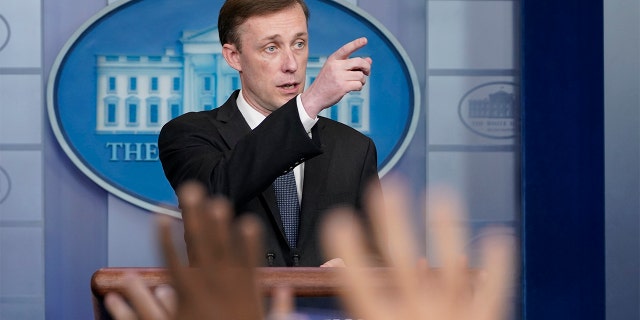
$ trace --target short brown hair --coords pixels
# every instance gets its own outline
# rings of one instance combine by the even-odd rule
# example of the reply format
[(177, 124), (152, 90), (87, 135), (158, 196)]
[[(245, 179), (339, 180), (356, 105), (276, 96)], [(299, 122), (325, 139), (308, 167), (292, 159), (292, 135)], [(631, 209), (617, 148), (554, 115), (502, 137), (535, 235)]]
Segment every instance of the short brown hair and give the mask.
[(220, 10), (218, 18), (218, 29), (220, 41), (223, 45), (227, 43), (234, 44), (240, 49), (240, 38), (237, 30), (239, 26), (251, 17), (274, 13), (298, 4), (300, 5), (308, 21), (310, 16), (308, 8), (303, 0), (227, 0)]

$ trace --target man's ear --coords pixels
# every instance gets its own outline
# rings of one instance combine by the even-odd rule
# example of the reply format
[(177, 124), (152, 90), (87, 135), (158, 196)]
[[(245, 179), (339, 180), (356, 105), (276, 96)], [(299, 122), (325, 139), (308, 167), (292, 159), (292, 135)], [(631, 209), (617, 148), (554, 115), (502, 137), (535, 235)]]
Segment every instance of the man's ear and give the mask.
[(222, 53), (224, 58), (229, 65), (230, 66), (236, 70), (240, 72), (242, 71), (240, 60), (240, 53), (236, 46), (237, 45), (227, 43), (223, 45), (222, 49)]

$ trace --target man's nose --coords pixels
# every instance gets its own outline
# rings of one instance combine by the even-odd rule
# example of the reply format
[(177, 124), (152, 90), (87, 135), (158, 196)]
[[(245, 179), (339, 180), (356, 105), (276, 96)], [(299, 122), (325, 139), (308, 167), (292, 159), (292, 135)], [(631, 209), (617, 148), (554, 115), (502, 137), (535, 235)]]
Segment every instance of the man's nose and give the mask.
[(284, 51), (283, 62), (282, 64), (283, 72), (293, 72), (297, 71), (298, 66), (298, 62), (296, 58), (297, 58), (295, 54), (292, 49), (288, 49)]

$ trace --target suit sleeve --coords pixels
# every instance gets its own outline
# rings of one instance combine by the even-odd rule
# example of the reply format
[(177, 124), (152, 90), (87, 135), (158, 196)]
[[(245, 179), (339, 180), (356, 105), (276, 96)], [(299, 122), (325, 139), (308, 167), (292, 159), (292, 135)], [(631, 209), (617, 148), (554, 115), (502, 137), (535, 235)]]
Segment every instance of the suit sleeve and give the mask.
[[(377, 165), (377, 153), (375, 145), (371, 140), (366, 154), (363, 169), (361, 182), (356, 207), (356, 213), (359, 217), (363, 226), (366, 241), (371, 253), (368, 257), (368, 260), (375, 265), (382, 262), (381, 248), (378, 247), (378, 243), (376, 243), (374, 233), (382, 231), (374, 229), (370, 216), (370, 211), (372, 208), (368, 207), (366, 199), (367, 194), (372, 192), (382, 196), (381, 185), (378, 174)], [(384, 235), (380, 235), (380, 237), (384, 237)], [(380, 191), (379, 193), (375, 191)]]
[(360, 189), (358, 193), (358, 199), (356, 205), (356, 209), (361, 212), (365, 210), (363, 203), (366, 199), (363, 199), (369, 189), (374, 188), (381, 188), (378, 174), (377, 161), (377, 152), (376, 147), (373, 141), (369, 139), (367, 151), (365, 154), (361, 176), (360, 185)]
[[(221, 133), (221, 127), (228, 124), (219, 123), (214, 117), (201, 112), (186, 114), (171, 121), (162, 128), (159, 138), (160, 159), (167, 178), (175, 191), (183, 183), (194, 180), (204, 184), (207, 188), (210, 194), (220, 194), (230, 197), (236, 204), (245, 202), (253, 198), (270, 185), (277, 176), (290, 169), (298, 162), (315, 156), (321, 153), (320, 147), (309, 138), (300, 121), (294, 99), (270, 115), (257, 127), (252, 131), (245, 127), (247, 134), (239, 135), (239, 139), (235, 143)], [(243, 129), (234, 128), (235, 132), (239, 132)]]

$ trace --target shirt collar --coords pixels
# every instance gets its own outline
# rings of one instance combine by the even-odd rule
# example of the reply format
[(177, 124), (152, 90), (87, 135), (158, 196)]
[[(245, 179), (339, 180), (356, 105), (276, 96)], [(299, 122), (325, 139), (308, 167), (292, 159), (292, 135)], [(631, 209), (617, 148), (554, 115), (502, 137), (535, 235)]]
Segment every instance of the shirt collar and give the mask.
[(247, 101), (243, 98), (243, 91), (241, 90), (236, 101), (237, 106), (243, 117), (253, 131), (266, 117), (262, 114), (249, 105)]

